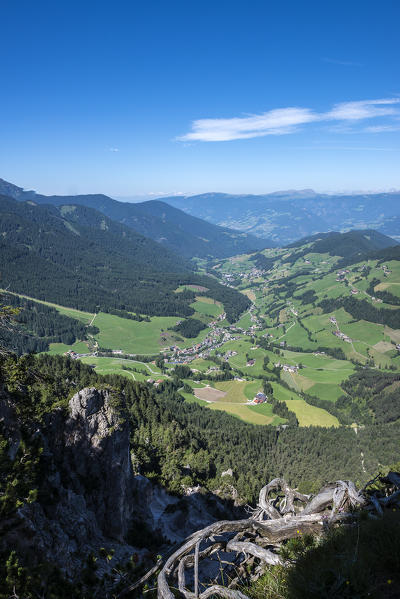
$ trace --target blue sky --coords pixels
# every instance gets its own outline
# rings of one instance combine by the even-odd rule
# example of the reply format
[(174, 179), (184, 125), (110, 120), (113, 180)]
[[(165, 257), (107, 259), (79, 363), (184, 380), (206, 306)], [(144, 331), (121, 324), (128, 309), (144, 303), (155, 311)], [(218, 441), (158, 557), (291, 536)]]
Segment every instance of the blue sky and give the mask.
[(400, 61), (399, 39), (400, 5), (399, 0), (318, 2), (310, 1), (151, 1), (33, 1), (3, 0), (1, 13), (0, 62), (1, 82), (0, 105), (0, 177), (43, 193), (80, 193), (103, 192), (113, 196), (159, 196), (163, 194), (214, 191), (260, 193), (281, 189), (310, 188), (326, 191), (400, 189)]

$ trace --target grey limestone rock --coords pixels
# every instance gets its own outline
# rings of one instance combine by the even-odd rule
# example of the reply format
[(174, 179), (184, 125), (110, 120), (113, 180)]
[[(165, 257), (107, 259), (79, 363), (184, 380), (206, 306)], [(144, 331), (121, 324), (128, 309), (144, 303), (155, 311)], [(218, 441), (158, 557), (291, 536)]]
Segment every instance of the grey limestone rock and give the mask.
[[(212, 522), (222, 514), (224, 503), (216, 495), (212, 495), (199, 488), (184, 489), (186, 495), (180, 498), (169, 494), (166, 490), (140, 475), (134, 476), (131, 462), (130, 427), (123, 398), (106, 389), (84, 388), (70, 399), (68, 412), (59, 407), (46, 416), (44, 424), (34, 433), (41, 436), (43, 448), (42, 461), (43, 478), (40, 499), (32, 503), (26, 503), (5, 522), (0, 522), (0, 550), (18, 549), (32, 565), (46, 561), (56, 564), (71, 580), (79, 575), (88, 555), (93, 552), (97, 557), (98, 575), (112, 571), (116, 563), (127, 561), (133, 552), (147, 553), (136, 549), (129, 544), (130, 532), (144, 529), (158, 533), (161, 545), (166, 540), (172, 543), (181, 542), (186, 536)], [(12, 406), (0, 399), (0, 416), (12, 449), (10, 459), (15, 458), (20, 436), (17, 420)], [(103, 546), (108, 552), (114, 550), (114, 558), (109, 562), (100, 556)]]
[[(133, 475), (130, 459), (129, 427), (123, 415), (123, 403), (113, 396), (110, 391), (86, 388), (74, 395), (69, 403), (69, 416), (59, 409), (49, 414), (41, 432), (44, 449), (43, 457), (46, 475), (42, 485), (48, 495), (48, 500), (23, 505), (4, 525), (7, 532), (0, 541), (0, 549), (18, 549), (28, 557), (30, 563), (49, 561), (56, 564), (71, 578), (78, 574), (88, 554), (93, 552), (97, 555), (101, 547), (114, 550), (115, 559), (109, 565), (106, 560), (98, 560), (100, 574), (110, 569), (118, 561), (126, 561), (134, 550), (125, 540), (134, 506), (132, 501)], [(12, 409), (3, 405), (1, 414), (10, 431), (15, 429)], [(10, 439), (18, 439), (16, 431)]]

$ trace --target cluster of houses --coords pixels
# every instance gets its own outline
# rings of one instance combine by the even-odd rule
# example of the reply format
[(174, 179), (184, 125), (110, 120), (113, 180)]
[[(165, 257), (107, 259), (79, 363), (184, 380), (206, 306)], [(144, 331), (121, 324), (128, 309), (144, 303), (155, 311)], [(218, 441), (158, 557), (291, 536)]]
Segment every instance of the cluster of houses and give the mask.
[(229, 283), (233, 282), (235, 280), (235, 276), (233, 274), (223, 273), (222, 276), (222, 280)]
[(267, 397), (264, 393), (260, 392), (258, 392), (255, 396), (252, 403), (257, 404), (259, 404), (266, 403), (268, 398)]
[(259, 269), (254, 267), (247, 273), (239, 273), (239, 275), (242, 279), (250, 281), (250, 282), (263, 276), (267, 271), (262, 269)]
[[(218, 322), (224, 320), (227, 314), (223, 313), (215, 320), (209, 324), (211, 329), (210, 333), (200, 342), (190, 347), (181, 349), (177, 346), (172, 346), (169, 348), (172, 352), (170, 362), (176, 364), (188, 364), (197, 358), (201, 358), (205, 359), (209, 357), (212, 351), (220, 347), (228, 341), (235, 341), (241, 337), (233, 335), (231, 330), (224, 327), (219, 326)], [(230, 355), (236, 355), (237, 352), (230, 352)]]
[(262, 323), (254, 312), (255, 310), (255, 305), (253, 304), (249, 307), (250, 319), (252, 323), (248, 330), (248, 334), (254, 334), (255, 331), (258, 330), (262, 329)]
[(93, 355), (97, 355), (97, 352), (91, 353), (76, 353), (76, 352), (72, 350), (69, 350), (62, 355), (67, 356), (68, 356), (72, 359), (78, 359), (82, 357), (92, 356)]
[(382, 269), (384, 273), (384, 276), (388, 276), (392, 271), (388, 269), (389, 268), (385, 265), (382, 265)]
[(346, 342), (351, 343), (352, 339), (342, 332), (340, 330), (338, 327), (337, 321), (335, 316), (331, 316), (330, 318), (330, 322), (336, 326), (336, 330), (332, 331), (332, 334), (336, 336), (338, 338)]
[(276, 363), (273, 365), (278, 368), (282, 368), (283, 371), (292, 373), (293, 374), (298, 373), (299, 369), (298, 365), (282, 364), (279, 362)]
[(336, 279), (337, 282), (342, 282), (345, 280), (346, 276), (350, 271), (347, 269), (345, 270), (341, 270), (337, 272)]
[(336, 331), (332, 331), (332, 334), (336, 336), (338, 338), (348, 343), (352, 343), (352, 339), (345, 334), (339, 330), (334, 330)]
[(252, 282), (252, 281), (261, 277), (265, 276), (267, 271), (259, 268), (254, 267), (248, 272), (242, 271), (234, 274), (230, 273), (222, 273), (222, 283), (228, 286), (237, 279), (248, 282)]

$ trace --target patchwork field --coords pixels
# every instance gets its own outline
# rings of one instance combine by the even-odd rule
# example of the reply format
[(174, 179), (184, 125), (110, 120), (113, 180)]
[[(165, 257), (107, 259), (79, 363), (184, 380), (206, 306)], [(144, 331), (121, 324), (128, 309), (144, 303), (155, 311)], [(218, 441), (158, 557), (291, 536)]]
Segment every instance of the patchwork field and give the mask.
[[(300, 426), (339, 426), (337, 405), (345, 405), (347, 396), (341, 385), (363, 367), (390, 372), (400, 370), (400, 354), (396, 347), (400, 342), (400, 323), (396, 329), (396, 321), (373, 317), (374, 310), (396, 311), (399, 307), (372, 299), (371, 282), (375, 293), (386, 291), (400, 298), (400, 265), (398, 261), (387, 261), (388, 273), (377, 260), (351, 265), (338, 277), (336, 268), (332, 270), (340, 257), (312, 252), (311, 243), (309, 248), (262, 250), (261, 254), (266, 258), (264, 271), (262, 259), (258, 266), (249, 254), (218, 261), (211, 266), (228, 285), (234, 279), (234, 285), (252, 301), (252, 308), (243, 313), (231, 330), (227, 321), (209, 326), (225, 309), (222, 304), (205, 295), (207, 288), (199, 286), (180, 286), (175, 292), (190, 289), (198, 293), (191, 305), (195, 311), (194, 317), (207, 325), (196, 338), (188, 339), (170, 329), (181, 319), (176, 317), (152, 317), (149, 322), (139, 322), (100, 312), (96, 315), (44, 302), (56, 308), (60, 313), (97, 327), (100, 332), (86, 344), (79, 341), (70, 346), (59, 343), (50, 345), (50, 353), (64, 353), (70, 349), (80, 353), (88, 353), (96, 346), (133, 354), (158, 355), (162, 349), (168, 355), (165, 376), (153, 365), (108, 358), (89, 357), (83, 359), (102, 374), (116, 373), (137, 381), (168, 377), (172, 380), (175, 364), (186, 364), (193, 370), (183, 382), (180, 392), (186, 401), (227, 412), (247, 422), (266, 425), (277, 425), (286, 421), (273, 413), (272, 403), (249, 405), (258, 392), (272, 387), (274, 399), (285, 403), (289, 410), (296, 414)], [(344, 309), (341, 297), (367, 301), (373, 310), (357, 313), (349, 302), (344, 304), (351, 314)], [(318, 408), (306, 402), (307, 396), (321, 400)], [(172, 346), (194, 349), (186, 354), (173, 351)], [(347, 342), (333, 333), (342, 333), (350, 338)], [(207, 343), (200, 348), (195, 346), (207, 337)], [(298, 366), (298, 372), (289, 372), (289, 366)], [(218, 381), (228, 372), (231, 380)], [(204, 262), (199, 271), (210, 266)], [(187, 393), (189, 386), (195, 393)]]

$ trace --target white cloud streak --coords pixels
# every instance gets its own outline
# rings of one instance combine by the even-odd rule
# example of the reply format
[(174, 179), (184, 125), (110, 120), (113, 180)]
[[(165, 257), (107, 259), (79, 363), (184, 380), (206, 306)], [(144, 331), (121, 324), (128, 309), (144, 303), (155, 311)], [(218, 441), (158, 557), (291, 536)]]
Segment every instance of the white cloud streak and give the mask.
[(359, 120), (378, 117), (396, 115), (398, 111), (392, 106), (399, 103), (400, 99), (396, 98), (392, 98), (390, 99), (370, 100), (351, 102), (347, 102), (335, 105), (331, 112), (326, 113), (326, 117), (335, 120), (350, 120), (354, 121)]
[(400, 103), (400, 98), (386, 98), (388, 99), (367, 100), (352, 102), (346, 102), (334, 105), (330, 111), (323, 113), (316, 112), (308, 108), (294, 107), (275, 109), (261, 114), (232, 118), (199, 119), (192, 122), (192, 128), (190, 132), (177, 138), (179, 142), (197, 141), (212, 142), (254, 138), (270, 135), (284, 135), (296, 132), (300, 127), (310, 123), (334, 121), (355, 123), (367, 119), (371, 119), (379, 117), (392, 116), (399, 114), (395, 106)]
[(355, 67), (359, 67), (363, 66), (361, 63), (357, 62), (342, 60), (335, 59), (331, 58), (325, 57), (321, 59), (323, 60), (321, 61), (328, 63), (342, 66)]
[(395, 132), (400, 131), (400, 125), (378, 125), (376, 126), (370, 126), (365, 128), (364, 131), (371, 133), (376, 133)]

